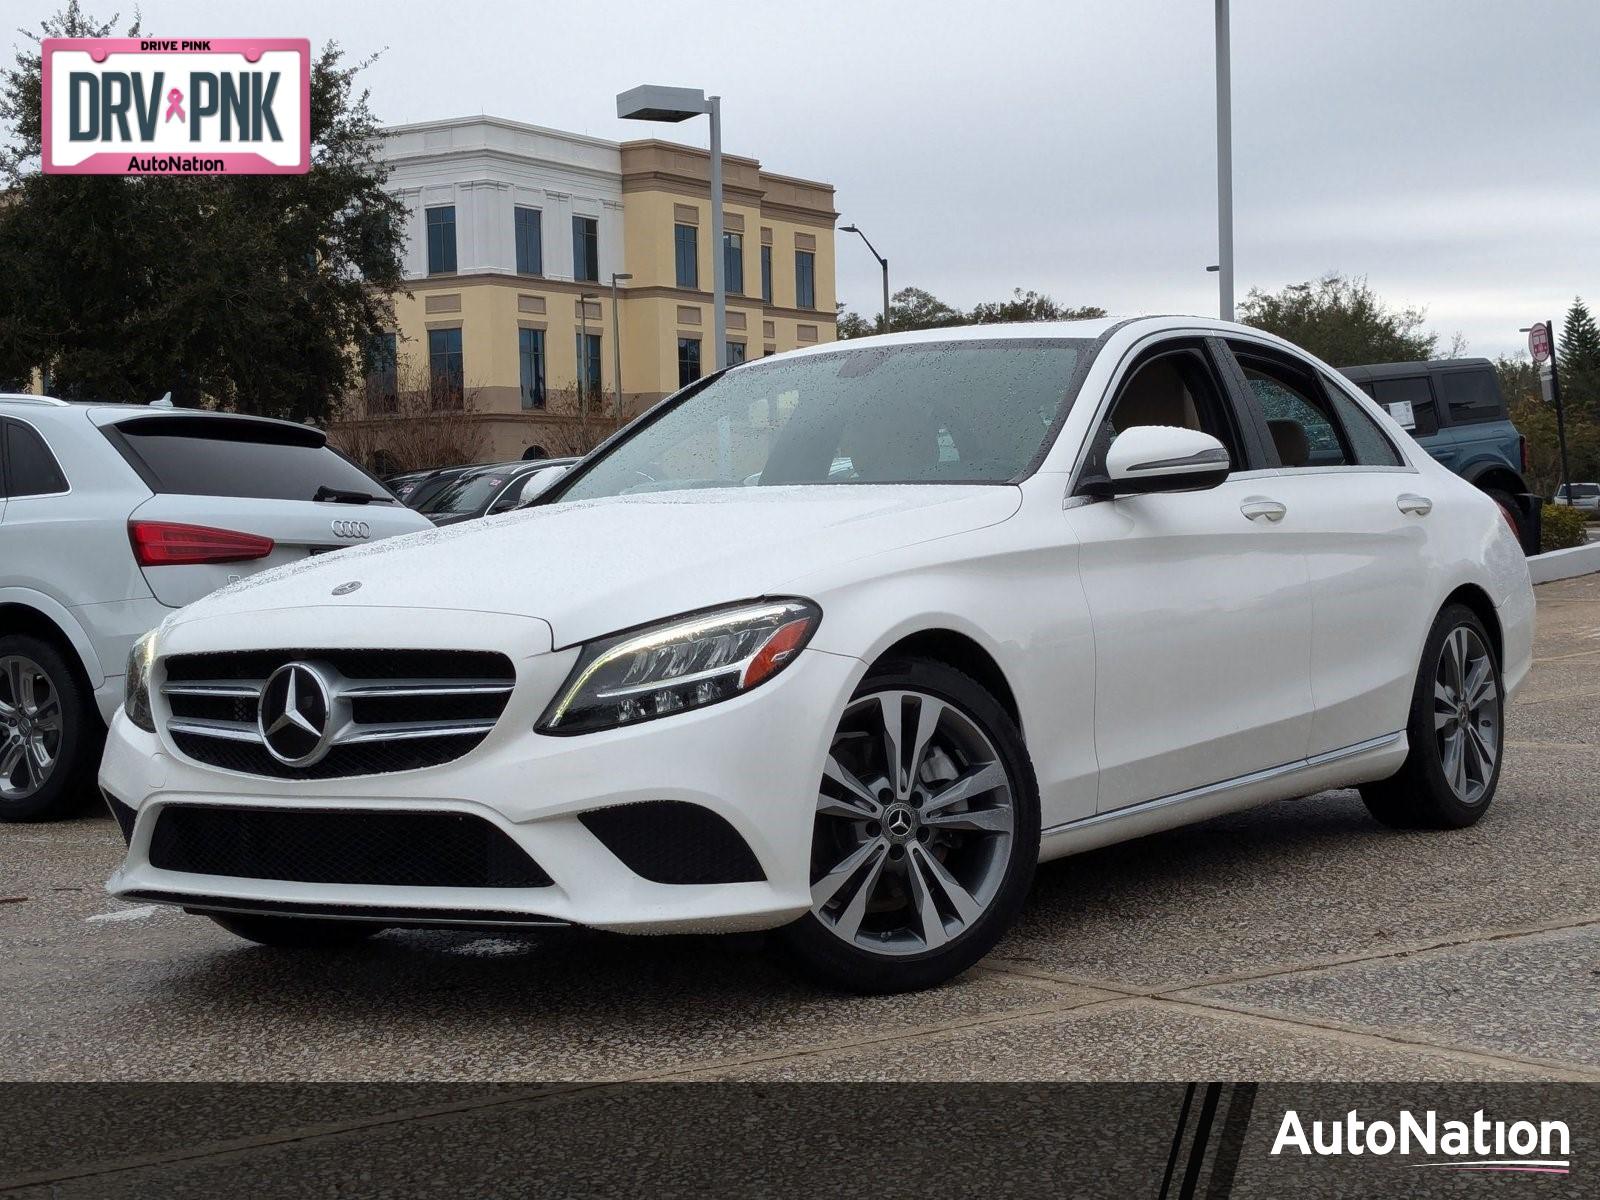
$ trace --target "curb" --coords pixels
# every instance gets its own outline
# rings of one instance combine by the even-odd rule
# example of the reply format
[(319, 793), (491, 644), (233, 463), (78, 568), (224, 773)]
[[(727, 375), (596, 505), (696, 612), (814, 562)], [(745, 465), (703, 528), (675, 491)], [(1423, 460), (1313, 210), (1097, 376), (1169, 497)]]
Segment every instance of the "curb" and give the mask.
[(1586, 545), (1543, 553), (1527, 559), (1530, 576), (1535, 585), (1600, 572), (1600, 542), (1593, 542)]

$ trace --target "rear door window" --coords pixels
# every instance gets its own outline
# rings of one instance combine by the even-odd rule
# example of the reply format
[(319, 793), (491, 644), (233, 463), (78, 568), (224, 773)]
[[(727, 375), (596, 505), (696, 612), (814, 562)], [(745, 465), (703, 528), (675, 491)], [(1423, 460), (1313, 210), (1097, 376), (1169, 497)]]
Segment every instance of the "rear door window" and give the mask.
[(311, 501), (321, 488), (367, 495), (393, 504), (387, 489), (346, 458), (324, 444), (320, 433), (223, 418), (170, 418), (136, 418), (109, 428), (106, 433), (152, 490), (161, 493), (261, 499)]
[(1427, 437), (1437, 432), (1439, 424), (1432, 388), (1427, 377), (1418, 377), (1372, 380), (1370, 392), (1376, 402), (1385, 408), (1391, 416), (1415, 437)]
[(1402, 462), (1400, 455), (1377, 422), (1359, 403), (1330, 379), (1324, 376), (1322, 382), (1337, 417), (1343, 427), (1357, 466), (1401, 466)]
[(65, 493), (68, 489), (67, 480), (42, 437), (29, 426), (16, 422), (6, 422), (4, 432), (9, 497), (14, 498)]
[(1451, 424), (1480, 423), (1504, 419), (1505, 412), (1494, 373), (1489, 367), (1472, 369), (1439, 371), (1436, 376), (1441, 398)]

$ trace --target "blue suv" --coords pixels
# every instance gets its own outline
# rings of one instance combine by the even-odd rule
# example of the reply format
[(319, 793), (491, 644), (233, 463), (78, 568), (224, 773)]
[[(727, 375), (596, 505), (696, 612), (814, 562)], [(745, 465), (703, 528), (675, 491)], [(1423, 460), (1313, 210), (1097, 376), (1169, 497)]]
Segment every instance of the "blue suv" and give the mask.
[(1526, 442), (1510, 420), (1493, 363), (1483, 357), (1351, 366), (1340, 372), (1384, 407), (1433, 458), (1495, 499), (1515, 529), (1527, 554), (1539, 550), (1541, 498), (1531, 494), (1525, 480)]

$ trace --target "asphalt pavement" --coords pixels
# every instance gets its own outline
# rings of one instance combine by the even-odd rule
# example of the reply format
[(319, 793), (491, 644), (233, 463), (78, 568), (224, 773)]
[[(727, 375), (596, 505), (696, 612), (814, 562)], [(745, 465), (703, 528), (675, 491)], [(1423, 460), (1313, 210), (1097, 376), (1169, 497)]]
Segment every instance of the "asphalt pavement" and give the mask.
[[(0, 1072), (8, 1081), (441, 1081), (454, 1083), (673, 1080), (1188, 1080), (1600, 1081), (1600, 575), (1540, 587), (1537, 665), (1510, 715), (1506, 764), (1494, 808), (1474, 829), (1446, 834), (1389, 832), (1370, 820), (1355, 793), (1339, 791), (1279, 804), (1044, 866), (1021, 926), (976, 970), (936, 991), (869, 999), (821, 993), (789, 977), (759, 937), (631, 939), (577, 931), (517, 937), (393, 930), (352, 951), (288, 953), (247, 945), (194, 916), (111, 901), (100, 887), (121, 852), (114, 824), (98, 815), (53, 825), (0, 827)], [(163, 1132), (135, 1119), (99, 1130), (104, 1157), (159, 1151)], [(344, 1103), (395, 1105), (395, 1092)]]

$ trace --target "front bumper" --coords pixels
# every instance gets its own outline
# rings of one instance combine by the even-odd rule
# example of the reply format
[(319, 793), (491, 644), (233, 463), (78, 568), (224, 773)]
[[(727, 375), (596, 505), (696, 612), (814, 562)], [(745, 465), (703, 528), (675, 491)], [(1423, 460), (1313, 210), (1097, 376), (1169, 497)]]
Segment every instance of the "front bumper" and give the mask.
[[(517, 662), (517, 689), (494, 730), (479, 747), (457, 761), (421, 770), (330, 780), (278, 780), (224, 771), (187, 760), (159, 734), (145, 733), (119, 713), (111, 728), (99, 777), (102, 790), (134, 811), (128, 855), (107, 886), (113, 896), (206, 909), (347, 916), (391, 923), (529, 924), (569, 923), (622, 932), (732, 931), (780, 926), (810, 908), (809, 861), (817, 786), (830, 739), (849, 694), (866, 668), (856, 659), (809, 648), (773, 680), (745, 696), (718, 705), (622, 729), (568, 737), (536, 735), (531, 728), (571, 666), (577, 650), (534, 655)], [(239, 808), (467, 814), (491, 823), (537, 863), (553, 882), (543, 887), (449, 887), (293, 882), (164, 870), (151, 864), (151, 837), (163, 807), (178, 804)], [(699, 805), (725, 819), (750, 848), (765, 878), (756, 883), (656, 884), (633, 871), (578, 819), (582, 812), (663, 799)]]

